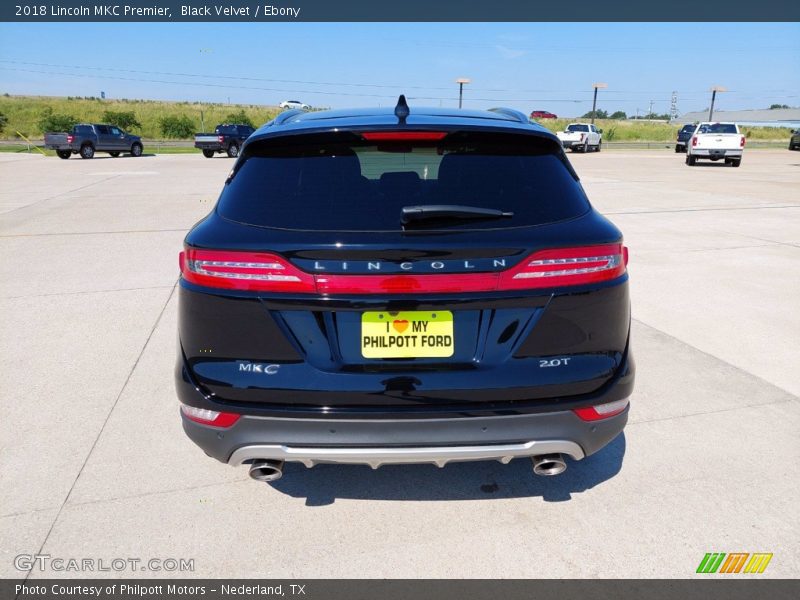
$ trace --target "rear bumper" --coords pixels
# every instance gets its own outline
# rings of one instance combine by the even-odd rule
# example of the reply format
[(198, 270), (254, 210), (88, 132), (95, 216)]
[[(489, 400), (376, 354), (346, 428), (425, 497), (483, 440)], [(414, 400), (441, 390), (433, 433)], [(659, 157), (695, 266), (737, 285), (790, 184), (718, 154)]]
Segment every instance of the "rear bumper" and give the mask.
[(224, 150), (223, 145), (218, 142), (195, 142), (194, 147), (198, 149), (205, 150), (220, 151)]
[(742, 149), (737, 149), (733, 150), (729, 149), (692, 149), (690, 154), (698, 158), (741, 158), (743, 153)]
[(409, 463), (432, 463), (441, 466), (452, 461), (485, 460), (493, 459), (507, 462), (516, 457), (558, 453), (566, 454), (577, 460), (596, 452), (615, 438), (624, 428), (629, 414), (627, 408), (623, 413), (600, 421), (585, 422), (572, 411), (559, 411), (537, 414), (436, 419), (386, 420), (370, 419), (336, 420), (243, 416), (229, 429), (221, 429), (199, 424), (182, 416), (184, 432), (209, 455), (222, 462), (237, 465), (257, 459), (273, 459), (301, 462), (309, 466), (319, 463), (345, 463), (368, 464), (374, 468), (384, 464)]

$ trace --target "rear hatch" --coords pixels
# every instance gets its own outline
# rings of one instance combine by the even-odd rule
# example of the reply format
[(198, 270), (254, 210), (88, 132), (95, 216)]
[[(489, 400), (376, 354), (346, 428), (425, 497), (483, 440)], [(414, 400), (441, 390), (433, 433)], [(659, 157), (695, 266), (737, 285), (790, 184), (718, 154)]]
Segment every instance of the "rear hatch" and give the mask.
[(448, 407), (500, 406), (543, 399), (567, 399), (597, 390), (614, 377), (626, 353), (629, 322), (625, 259), (619, 231), (591, 208), (557, 141), (552, 136), (466, 131), (326, 131), (249, 141), (213, 212), (188, 235), (182, 261), (180, 342), (186, 378), (220, 402), (264, 407), (341, 409), (398, 406), (420, 410)]

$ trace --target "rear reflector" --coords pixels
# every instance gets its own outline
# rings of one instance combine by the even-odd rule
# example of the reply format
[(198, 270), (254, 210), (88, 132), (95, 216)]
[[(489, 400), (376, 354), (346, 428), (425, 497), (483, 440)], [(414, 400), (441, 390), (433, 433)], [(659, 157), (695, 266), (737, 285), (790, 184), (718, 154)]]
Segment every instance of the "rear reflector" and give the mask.
[(591, 284), (616, 279), (626, 273), (627, 250), (621, 243), (590, 246), (543, 250), (529, 255), (513, 268), (500, 272), (441, 274), (380, 274), (370, 275), (326, 274), (312, 274), (302, 271), (280, 255), (263, 253), (186, 249), (180, 256), (181, 273), (186, 282), (209, 287), (249, 291), (288, 292), (325, 295), (340, 294), (416, 294), (482, 292), (550, 288)]
[(379, 132), (365, 132), (361, 134), (363, 139), (369, 141), (435, 141), (443, 139), (447, 134), (447, 132), (415, 131), (383, 131)]
[(585, 421), (597, 421), (615, 416), (623, 412), (627, 407), (630, 399), (626, 398), (621, 400), (579, 409), (573, 409), (576, 415)]
[(182, 413), (190, 420), (198, 423), (214, 427), (227, 428), (236, 423), (240, 417), (240, 414), (226, 412), (222, 412), (198, 408), (182, 404), (181, 409)]

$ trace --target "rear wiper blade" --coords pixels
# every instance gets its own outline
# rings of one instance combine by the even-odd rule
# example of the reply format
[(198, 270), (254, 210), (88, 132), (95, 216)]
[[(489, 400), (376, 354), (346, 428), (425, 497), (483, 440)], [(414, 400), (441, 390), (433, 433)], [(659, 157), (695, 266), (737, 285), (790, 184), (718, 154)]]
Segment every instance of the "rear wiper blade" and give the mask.
[(514, 213), (497, 209), (462, 205), (417, 205), (415, 206), (406, 206), (401, 209), (401, 223), (405, 225), (415, 221), (431, 219), (490, 219), (509, 218), (513, 217)]

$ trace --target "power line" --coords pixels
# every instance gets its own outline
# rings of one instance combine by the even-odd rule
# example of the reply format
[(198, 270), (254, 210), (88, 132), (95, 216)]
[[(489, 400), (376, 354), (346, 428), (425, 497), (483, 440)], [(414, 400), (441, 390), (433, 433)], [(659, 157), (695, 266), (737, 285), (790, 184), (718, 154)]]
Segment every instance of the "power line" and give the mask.
[[(116, 67), (106, 67), (79, 65), (70, 65), (1, 59), (2, 63), (43, 67), (101, 71), (111, 71), (136, 74), (223, 80), (281, 83), (308, 85), (372, 88), (382, 88), (398, 90), (451, 91), (452, 87), (427, 86), (375, 83), (278, 79), (231, 75), (125, 69)], [(490, 88), (471, 87), (471, 91), (482, 92), (515, 93), (544, 93), (593, 94), (591, 89), (574, 90)], [(604, 95), (631, 94), (643, 94), (653, 96), (670, 96), (673, 90), (667, 91), (611, 89), (604, 91)], [(306, 93), (333, 93), (330, 92), (265, 88), (257, 88), (269, 91), (282, 91)], [(698, 94), (705, 98), (706, 90), (689, 90), (681, 92), (683, 98), (694, 99), (686, 94)], [(760, 94), (788, 92), (793, 90), (759, 90)], [(432, 96), (430, 99), (452, 99), (452, 95), (441, 98)], [(74, 73), (53, 73), (74, 76)], [(354, 95), (363, 96), (368, 94), (359, 93)], [(340, 95), (349, 95), (344, 93), (336, 93)], [(373, 97), (384, 97), (382, 94)], [(737, 93), (732, 88), (731, 93)], [(555, 99), (549, 101), (561, 101)]]

